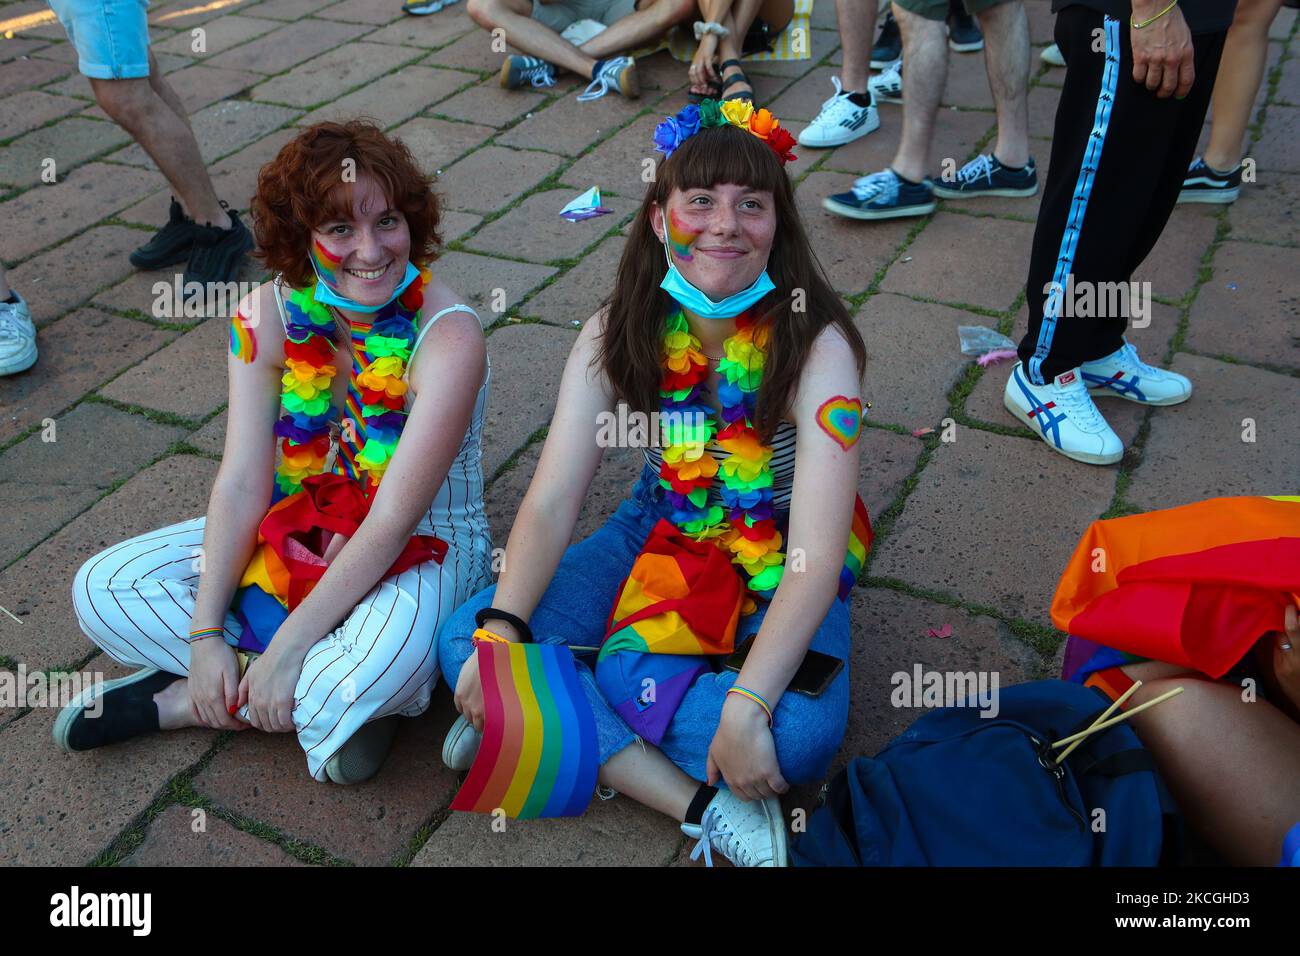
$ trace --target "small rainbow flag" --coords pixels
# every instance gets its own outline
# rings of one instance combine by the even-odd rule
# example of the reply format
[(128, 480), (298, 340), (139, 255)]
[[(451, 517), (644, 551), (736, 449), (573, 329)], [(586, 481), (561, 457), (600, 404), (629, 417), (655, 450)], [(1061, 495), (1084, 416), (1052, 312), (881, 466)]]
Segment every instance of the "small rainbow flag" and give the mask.
[(1222, 497), (1164, 510), (1093, 522), (1079, 543), (1058, 584), (1050, 611), (1055, 626), (1071, 635), (1062, 675), (1068, 680), (1083, 681), (1090, 673), (1138, 659), (1151, 659), (1179, 665), (1218, 678), (1230, 670), (1264, 633), (1282, 629), (1286, 604), (1300, 600), (1300, 497)]
[(489, 813), (501, 808), (508, 817), (520, 819), (581, 815), (594, 794), (599, 766), (594, 716), (577, 676), (573, 654), (567, 646), (484, 642), (477, 647), (479, 673), (484, 696), (485, 718), (482, 744), (464, 783), (450, 806), (454, 810)]
[(838, 594), (839, 600), (846, 601), (850, 591), (862, 573), (874, 536), (866, 507), (859, 494), (855, 500), (854, 510), (845, 562), (840, 575)]

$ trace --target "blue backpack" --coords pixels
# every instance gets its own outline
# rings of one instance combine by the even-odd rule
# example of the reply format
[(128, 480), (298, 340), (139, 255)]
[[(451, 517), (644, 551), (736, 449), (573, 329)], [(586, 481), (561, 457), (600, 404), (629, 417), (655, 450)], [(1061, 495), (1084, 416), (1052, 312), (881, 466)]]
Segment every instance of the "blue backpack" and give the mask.
[(1151, 866), (1179, 855), (1182, 839), (1178, 815), (1147, 751), (1126, 722), (1092, 734), (1057, 767), (1050, 744), (1088, 726), (1110, 703), (1100, 693), (1073, 683), (1051, 680), (1012, 686), (1000, 691), (998, 716), (985, 719), (975, 707), (949, 707), (924, 714), (874, 758), (856, 758), (829, 783), (824, 804), (810, 816), (806, 833), (796, 839), (791, 855), (796, 866)]

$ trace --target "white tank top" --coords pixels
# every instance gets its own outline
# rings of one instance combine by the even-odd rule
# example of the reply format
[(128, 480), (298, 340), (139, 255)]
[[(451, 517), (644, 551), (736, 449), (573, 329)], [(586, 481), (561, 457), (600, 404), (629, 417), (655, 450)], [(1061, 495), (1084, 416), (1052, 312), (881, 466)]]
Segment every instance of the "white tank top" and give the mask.
[[(415, 529), (415, 534), (435, 534), (451, 547), (444, 564), (455, 561), (468, 580), (490, 580), (492, 550), (489, 526), (483, 502), (482, 443), (484, 416), (488, 398), (491, 373), (490, 360), (486, 360), (485, 374), (476, 397), (469, 424), (456, 455), (428, 510)], [(450, 312), (463, 311), (477, 317), (477, 313), (467, 305), (457, 304), (441, 310), (429, 318), (419, 333), (411, 351), (412, 359), (426, 335), (440, 317)], [(284, 310), (281, 278), (277, 275), (273, 281), (280, 316), (287, 333), (287, 317)], [(409, 390), (406, 399), (406, 411), (410, 411), (411, 399)], [(404, 379), (409, 372), (409, 361)]]

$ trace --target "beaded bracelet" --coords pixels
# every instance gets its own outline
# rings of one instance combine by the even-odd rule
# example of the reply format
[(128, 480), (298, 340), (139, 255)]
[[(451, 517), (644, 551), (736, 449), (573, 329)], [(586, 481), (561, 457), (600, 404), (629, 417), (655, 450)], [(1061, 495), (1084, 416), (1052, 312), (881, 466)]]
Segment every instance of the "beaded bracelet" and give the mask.
[(737, 694), (753, 701), (759, 704), (767, 715), (769, 727), (773, 726), (773, 715), (772, 708), (764, 698), (755, 692), (739, 685), (734, 685), (727, 690), (727, 695), (733, 694)]
[(712, 33), (721, 38), (729, 35), (730, 30), (720, 23), (711, 21), (707, 22), (697, 20), (694, 24), (694, 33), (697, 41), (701, 40), (704, 35)]
[(201, 628), (191, 630), (189, 634), (188, 643), (192, 643), (212, 637), (219, 636), (224, 633), (224, 627), (219, 626), (215, 627)]
[(473, 632), (472, 639), (475, 646), (484, 641), (492, 643), (510, 643), (507, 639), (483, 628), (478, 628)]
[(1177, 4), (1179, 0), (1175, 0), (1153, 17), (1139, 22), (1130, 15), (1130, 24), (1135, 29), (1141, 29), (1149, 25), (1162, 17), (1172, 10)]

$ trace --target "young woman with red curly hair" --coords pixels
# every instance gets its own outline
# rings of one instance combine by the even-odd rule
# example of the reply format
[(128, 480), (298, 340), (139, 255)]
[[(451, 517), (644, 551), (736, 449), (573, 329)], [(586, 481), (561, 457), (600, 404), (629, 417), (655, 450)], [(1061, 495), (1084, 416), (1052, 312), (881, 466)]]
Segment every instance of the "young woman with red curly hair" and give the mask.
[(297, 733), (313, 778), (351, 784), (373, 776), (389, 750), (396, 717), (424, 712), (438, 674), (434, 636), (455, 607), (490, 582), (490, 538), (482, 500), (481, 435), (490, 372), (477, 314), (426, 271), (439, 243), (437, 200), (406, 147), (365, 122), (308, 127), (261, 170), (252, 209), (260, 256), (275, 277), (246, 296), (231, 324), (226, 447), (205, 515), (112, 546), (85, 563), (76, 577), (73, 597), (80, 624), (94, 643), (137, 673), (90, 690), (61, 713), (53, 734), (65, 751), (86, 750), (153, 731), (195, 726)]

